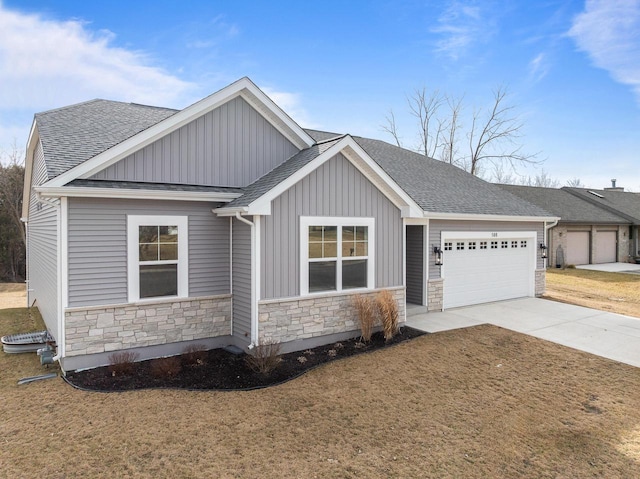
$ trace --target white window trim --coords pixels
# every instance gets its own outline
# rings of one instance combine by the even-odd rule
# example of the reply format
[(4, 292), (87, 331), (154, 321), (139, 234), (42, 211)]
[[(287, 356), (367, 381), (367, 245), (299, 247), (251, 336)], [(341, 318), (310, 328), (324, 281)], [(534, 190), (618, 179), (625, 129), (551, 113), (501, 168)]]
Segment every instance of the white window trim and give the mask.
[[(129, 303), (137, 302), (156, 301), (167, 298), (183, 298), (188, 297), (189, 276), (188, 271), (188, 216), (142, 215), (127, 215), (127, 252), (128, 274), (128, 299)], [(139, 226), (171, 226), (178, 225), (178, 296), (171, 296), (147, 298), (140, 298), (139, 269)]]
[[(351, 217), (333, 217), (316, 216), (312, 217), (300, 217), (300, 295), (314, 295), (332, 293), (352, 292), (375, 289), (375, 218)], [(308, 250), (309, 246), (308, 235), (308, 230), (309, 226), (334, 226), (338, 227), (338, 252), (341, 251), (342, 226), (364, 226), (368, 227), (368, 255), (365, 257), (349, 257), (350, 259), (367, 258), (367, 286), (364, 288), (356, 288), (342, 289), (342, 279), (341, 256), (338, 256), (336, 273), (337, 287), (336, 291), (309, 292), (309, 263)], [(318, 259), (319, 262), (324, 259)]]

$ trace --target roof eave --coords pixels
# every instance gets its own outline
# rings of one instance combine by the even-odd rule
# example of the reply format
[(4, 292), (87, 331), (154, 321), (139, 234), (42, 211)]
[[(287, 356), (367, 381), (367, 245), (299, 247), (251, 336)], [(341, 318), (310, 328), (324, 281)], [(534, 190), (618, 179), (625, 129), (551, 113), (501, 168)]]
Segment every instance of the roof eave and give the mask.
[(227, 203), (241, 196), (241, 193), (208, 192), (158, 190), (130, 189), (101, 188), (97, 187), (52, 187), (43, 186), (34, 188), (42, 197), (69, 197), (102, 198), (135, 199), (189, 201), (222, 202)]
[(472, 220), (493, 221), (522, 222), (548, 222), (559, 221), (561, 217), (551, 216), (531, 216), (509, 215), (485, 214), (461, 213), (443, 213), (426, 211), (423, 216), (428, 219), (451, 220)]

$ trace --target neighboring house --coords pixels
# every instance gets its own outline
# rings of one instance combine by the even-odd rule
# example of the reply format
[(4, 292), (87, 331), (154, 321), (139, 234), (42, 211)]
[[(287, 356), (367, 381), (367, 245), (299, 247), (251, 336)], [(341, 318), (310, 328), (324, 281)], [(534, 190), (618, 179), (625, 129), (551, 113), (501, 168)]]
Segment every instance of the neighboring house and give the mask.
[(376, 140), (302, 129), (246, 77), (181, 111), (101, 100), (97, 100), (36, 114), (27, 148), (24, 213), (28, 234), (28, 302), (37, 305), (57, 344), (57, 357), (65, 371), (107, 364), (113, 351), (135, 350), (142, 359), (180, 353), (193, 342), (212, 348), (232, 344), (247, 349), (267, 340), (279, 341), (287, 352), (354, 336), (359, 328), (351, 300), (355, 294), (373, 295), (382, 288), (392, 291), (404, 322), (407, 301), (432, 310), (543, 293), (545, 264), (539, 246), (555, 216), (455, 167)]
[[(640, 258), (640, 194), (631, 192), (625, 192), (623, 187), (615, 187), (615, 180), (612, 180), (612, 187), (606, 188), (599, 190), (580, 188), (564, 188), (568, 191), (580, 198), (605, 210), (620, 216), (628, 221), (630, 225), (628, 231), (622, 231), (622, 234), (617, 237), (620, 242), (618, 261), (632, 261), (636, 258)], [(628, 245), (628, 249), (623, 248), (626, 243)]]
[(606, 188), (602, 190), (585, 189), (564, 187), (559, 189), (516, 185), (496, 185), (507, 191), (560, 217), (558, 224), (550, 229), (547, 240), (549, 251), (549, 259), (548, 264), (552, 267), (562, 267), (569, 265), (595, 264), (632, 261), (638, 249), (638, 225), (640, 225), (640, 195), (628, 192), (624, 192), (623, 188)]

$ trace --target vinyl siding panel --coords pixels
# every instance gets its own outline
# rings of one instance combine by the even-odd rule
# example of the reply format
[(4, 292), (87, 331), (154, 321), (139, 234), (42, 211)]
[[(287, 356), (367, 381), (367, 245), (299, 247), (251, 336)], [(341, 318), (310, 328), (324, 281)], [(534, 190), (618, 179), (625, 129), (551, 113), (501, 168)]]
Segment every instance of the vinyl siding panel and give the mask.
[(58, 341), (58, 277), (57, 273), (58, 265), (58, 235), (57, 231), (58, 215), (57, 209), (51, 206), (37, 202), (34, 187), (40, 185), (47, 181), (47, 176), (42, 145), (39, 141), (34, 153), (34, 158), (31, 185), (32, 183), (27, 234), (28, 254), (28, 267), (29, 287), (28, 300), (29, 304), (36, 304), (49, 331)]
[(228, 102), (91, 177), (97, 179), (201, 185), (243, 187), (253, 182), (298, 152), (297, 148), (241, 97), (237, 97)]
[(341, 154), (335, 156), (281, 195), (272, 202), (272, 215), (264, 217), (261, 230), (261, 299), (293, 297), (300, 295), (300, 255), (299, 216), (346, 216), (375, 218), (375, 287), (388, 287), (402, 285), (402, 222), (400, 211), (363, 175)]
[(233, 282), (233, 336), (242, 341), (248, 343), (251, 341), (251, 308), (252, 302), (251, 279), (251, 226), (234, 219), (233, 222)]
[(424, 268), (424, 237), (423, 226), (409, 225), (406, 229), (406, 241), (407, 245), (406, 262), (406, 287), (407, 285), (406, 296), (407, 302), (415, 304), (423, 304), (424, 290), (424, 276), (423, 272)]
[[(433, 246), (441, 244), (441, 231), (476, 231), (489, 232), (494, 231), (498, 232), (503, 231), (537, 231), (537, 243), (535, 246), (537, 249), (539, 243), (545, 242), (544, 237), (544, 222), (511, 222), (489, 221), (449, 221), (431, 220), (429, 228), (429, 249), (431, 250)], [(440, 267), (436, 266), (434, 256), (431, 254), (429, 258), (429, 279), (436, 279), (440, 278)], [(536, 269), (544, 269), (544, 260), (537, 253), (537, 260)], [(443, 258), (446, 263), (446, 251)]]
[(229, 223), (227, 219), (216, 217), (210, 210), (217, 205), (212, 203), (139, 201), (107, 199), (86, 199), (70, 198), (68, 218), (69, 224), (68, 251), (69, 275), (69, 307), (128, 303), (127, 280), (127, 215), (188, 215), (189, 231), (189, 297), (195, 297), (229, 293)]

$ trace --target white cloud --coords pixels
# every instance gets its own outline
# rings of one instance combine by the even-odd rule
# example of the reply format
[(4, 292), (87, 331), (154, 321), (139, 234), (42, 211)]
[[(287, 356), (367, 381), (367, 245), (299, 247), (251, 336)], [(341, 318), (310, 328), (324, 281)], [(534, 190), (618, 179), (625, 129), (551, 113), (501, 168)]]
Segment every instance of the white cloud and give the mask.
[(571, 28), (568, 34), (575, 42), (579, 49), (587, 53), (594, 65), (607, 71), (615, 81), (630, 86), (640, 100), (640, 2), (636, 0), (587, 0), (584, 12), (575, 17)]
[(310, 116), (307, 111), (302, 107), (300, 94), (296, 93), (278, 91), (268, 87), (260, 87), (262, 91), (266, 94), (299, 125), (305, 128), (318, 128), (317, 124), (311, 120)]
[(26, 109), (36, 111), (98, 97), (103, 97), (164, 106), (173, 106), (186, 100), (194, 85), (166, 72), (153, 64), (144, 53), (113, 46), (115, 35), (107, 31), (94, 32), (88, 29), (85, 24), (77, 20), (57, 21), (46, 19), (39, 15), (23, 13), (7, 9), (0, 2), (0, 109)]
[(492, 23), (485, 18), (479, 6), (473, 3), (466, 3), (456, 0), (451, 3), (438, 18), (438, 25), (430, 30), (433, 32), (441, 35), (441, 39), (436, 43), (436, 51), (444, 54), (455, 60), (464, 54), (474, 44), (478, 42), (484, 42), (491, 34), (493, 28)]
[(532, 80), (537, 82), (543, 79), (547, 74), (549, 70), (549, 64), (545, 53), (541, 52), (529, 62), (529, 75)]

